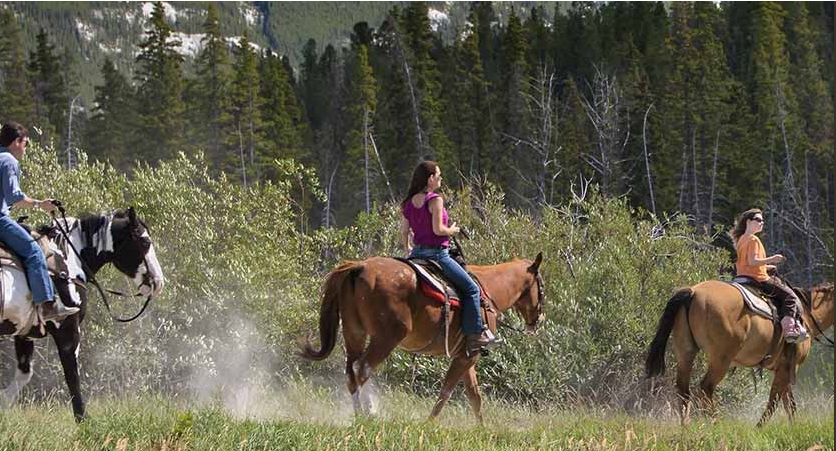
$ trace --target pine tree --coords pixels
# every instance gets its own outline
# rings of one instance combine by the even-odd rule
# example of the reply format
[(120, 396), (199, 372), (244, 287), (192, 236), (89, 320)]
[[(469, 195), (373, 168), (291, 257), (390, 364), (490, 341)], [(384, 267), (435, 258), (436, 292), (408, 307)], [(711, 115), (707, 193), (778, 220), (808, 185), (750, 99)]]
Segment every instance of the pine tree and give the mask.
[(227, 168), (240, 174), (245, 187), (259, 182), (266, 166), (272, 166), (273, 148), (264, 138), (265, 124), (261, 115), (264, 107), (258, 68), (259, 62), (258, 55), (251, 45), (247, 35), (241, 38), (235, 51), (234, 76), (231, 88), (232, 104), (230, 122), (225, 133), (226, 144), (236, 151), (228, 153)]
[(346, 118), (346, 134), (345, 138), (346, 152), (346, 158), (343, 167), (343, 173), (344, 187), (350, 198), (352, 194), (361, 194), (362, 198), (348, 200), (358, 202), (354, 205), (363, 205), (366, 212), (370, 212), (374, 196), (373, 191), (376, 180), (374, 174), (379, 172), (374, 169), (377, 165), (375, 154), (369, 138), (376, 109), (376, 82), (368, 62), (368, 48), (361, 44), (356, 46), (352, 52), (353, 56), (349, 69), (349, 76), (347, 82), (348, 93), (345, 106), (343, 110)]
[(52, 139), (59, 147), (63, 141), (67, 124), (66, 117), (70, 102), (59, 58), (55, 53), (55, 46), (49, 43), (47, 33), (41, 28), (36, 38), (37, 46), (35, 51), (30, 53), (30, 59), (28, 68), (33, 88), (36, 120), (48, 140)]
[(522, 140), (528, 139), (528, 126), (530, 119), (526, 105), (530, 78), (526, 60), (526, 44), (520, 19), (512, 9), (502, 40), (501, 65), (501, 79), (498, 91), (498, 107), (496, 120), (501, 138), (500, 153), (491, 158), (491, 163), (486, 169), (487, 176), (497, 182), (508, 191), (519, 196), (525, 197), (524, 193), (520, 192), (519, 175), (525, 173), (527, 165), (532, 163), (525, 158)]
[[(271, 143), (271, 148), (274, 152), (270, 161), (274, 158), (282, 159), (291, 158), (299, 162), (307, 162), (308, 156), (304, 148), (303, 136), (305, 132), (304, 125), (288, 75), (280, 58), (267, 50), (260, 63), (261, 94), (264, 100), (262, 116), (265, 122), (265, 139)], [(266, 169), (265, 177), (272, 178), (275, 174), (270, 169)]]
[(444, 84), (447, 89), (446, 97), (451, 100), (447, 103), (445, 124), (453, 145), (458, 151), (458, 166), (463, 174), (473, 176), (484, 176), (486, 167), (490, 166), (496, 152), (491, 121), (488, 83), (484, 78), (483, 64), (481, 58), (479, 38), (479, 16), (472, 11), (468, 18), (469, 28), (466, 28), (452, 51), (451, 62), (447, 67), (453, 68), (449, 82)]
[[(440, 92), (438, 68), (432, 54), (435, 42), (429, 22), (427, 4), (423, 2), (412, 2), (405, 8), (401, 24), (404, 49), (407, 53), (403, 56), (411, 73), (408, 79), (418, 105), (422, 138), (414, 152), (420, 157), (434, 159), (445, 165), (453, 164), (457, 158), (440, 123), (442, 104), (438, 98)], [(404, 65), (402, 58), (399, 65)]]
[(148, 22), (145, 39), (139, 46), (141, 51), (137, 57), (138, 67), (135, 78), (138, 85), (137, 97), (143, 100), (137, 104), (139, 116), (139, 128), (135, 143), (138, 155), (150, 162), (172, 157), (177, 152), (183, 150), (185, 143), (185, 106), (183, 100), (183, 76), (181, 65), (183, 58), (177, 51), (180, 41), (172, 38), (172, 28), (166, 21), (163, 4), (157, 1)]
[(92, 112), (86, 141), (88, 151), (91, 157), (109, 161), (117, 167), (128, 169), (132, 133), (135, 129), (137, 119), (131, 89), (127, 80), (114, 65), (110, 59), (106, 58), (102, 67), (103, 85), (95, 87), (95, 107)]
[(203, 25), (204, 36), (201, 40), (202, 48), (196, 59), (196, 76), (194, 94), (194, 103), (196, 107), (193, 111), (195, 117), (196, 139), (198, 146), (207, 151), (209, 160), (214, 168), (219, 168), (224, 158), (224, 146), (222, 134), (223, 124), (229, 123), (230, 105), (229, 93), (231, 78), (228, 46), (223, 36), (216, 6), (210, 3), (207, 10), (207, 18)]
[(30, 128), (37, 125), (32, 90), (27, 73), (23, 39), (18, 22), (10, 8), (0, 9), (0, 60), (0, 87), (3, 93), (3, 104), (1, 122), (9, 120), (19, 122)]

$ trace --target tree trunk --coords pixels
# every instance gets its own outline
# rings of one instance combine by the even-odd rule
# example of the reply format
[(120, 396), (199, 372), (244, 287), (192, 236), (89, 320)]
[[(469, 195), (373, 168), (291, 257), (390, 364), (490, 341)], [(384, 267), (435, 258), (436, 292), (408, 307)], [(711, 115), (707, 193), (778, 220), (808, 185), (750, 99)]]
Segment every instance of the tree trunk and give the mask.
[(647, 120), (649, 113), (651, 109), (654, 105), (651, 103), (646, 112), (644, 116), (643, 127), (643, 143), (644, 155), (648, 185), (651, 208), (653, 215), (656, 216), (657, 214), (654, 195), (653, 191), (653, 187), (651, 173), (649, 162), (649, 157), (647, 149), (647, 136), (646, 132), (647, 126)]
[(713, 225), (713, 209), (716, 186), (717, 170), (719, 147), (719, 142), (720, 130), (718, 129), (716, 136), (713, 158), (710, 193), (708, 203), (708, 210), (707, 223), (711, 228)]

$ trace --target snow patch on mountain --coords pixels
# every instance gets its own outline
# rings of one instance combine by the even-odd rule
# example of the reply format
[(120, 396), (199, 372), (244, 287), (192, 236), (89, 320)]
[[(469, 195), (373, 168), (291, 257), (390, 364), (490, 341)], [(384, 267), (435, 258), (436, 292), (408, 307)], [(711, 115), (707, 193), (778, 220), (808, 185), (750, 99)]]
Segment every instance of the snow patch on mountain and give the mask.
[(444, 25), (449, 24), (450, 20), (448, 15), (441, 11), (431, 8), (428, 11), (428, 16), (430, 23), (431, 28), (434, 32), (437, 31), (440, 26)]
[(76, 28), (79, 34), (84, 40), (88, 41), (92, 41), (93, 38), (95, 38), (95, 33), (90, 25), (84, 23), (77, 19), (76, 20)]
[(168, 40), (172, 40), (176, 39), (180, 41), (180, 46), (177, 47), (177, 51), (181, 54), (188, 57), (195, 57), (199, 52), (201, 48), (201, 41), (205, 35), (204, 33), (188, 34), (181, 32), (173, 32)]
[(251, 8), (242, 5), (240, 8), (240, 11), (248, 25), (252, 26), (256, 24), (260, 21), (259, 15), (257, 11)]
[[(240, 45), (240, 40), (243, 38), (239, 36), (234, 36), (236, 37), (228, 37), (227, 36), (226, 41), (232, 45), (236, 46), (236, 47)], [(250, 42), (250, 46), (258, 52), (262, 51), (261, 50), (261, 46), (252, 42)]]
[[(172, 22), (176, 22), (178, 14), (176, 10), (172, 5), (167, 2), (162, 2), (166, 19), (167, 21)], [(142, 4), (142, 13), (145, 18), (149, 18), (153, 11), (154, 7), (154, 3), (147, 2)]]

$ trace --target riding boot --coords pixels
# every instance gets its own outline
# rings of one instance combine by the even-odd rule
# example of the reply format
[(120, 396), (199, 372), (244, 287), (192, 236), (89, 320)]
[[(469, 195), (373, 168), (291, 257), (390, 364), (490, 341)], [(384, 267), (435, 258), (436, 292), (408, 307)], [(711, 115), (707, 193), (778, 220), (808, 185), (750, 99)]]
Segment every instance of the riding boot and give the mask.
[(466, 352), (468, 357), (469, 357), (478, 353), (484, 353), (489, 345), (495, 344), (495, 339), (488, 329), (484, 329), (481, 334), (470, 334), (466, 335)]
[(42, 320), (47, 321), (51, 320), (56, 321), (62, 320), (68, 316), (79, 312), (79, 307), (67, 307), (58, 299), (43, 303), (39, 307)]
[(808, 338), (808, 334), (805, 328), (794, 318), (790, 316), (784, 316), (781, 321), (781, 324), (783, 331), (784, 340), (788, 343), (794, 343), (803, 341)]

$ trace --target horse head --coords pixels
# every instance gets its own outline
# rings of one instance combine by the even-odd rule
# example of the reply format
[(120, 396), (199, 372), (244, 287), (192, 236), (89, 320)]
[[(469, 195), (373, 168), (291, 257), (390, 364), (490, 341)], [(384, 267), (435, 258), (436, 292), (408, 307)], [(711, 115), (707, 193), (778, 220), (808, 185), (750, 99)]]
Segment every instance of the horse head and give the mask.
[(111, 263), (122, 273), (132, 279), (134, 284), (143, 296), (157, 295), (162, 291), (164, 284), (164, 276), (156, 255), (148, 228), (144, 222), (137, 217), (135, 210), (131, 207), (124, 212), (118, 211), (112, 215), (86, 217), (81, 220), (81, 232), (83, 245), (82, 256), (94, 273), (106, 263)]
[(530, 263), (525, 272), (527, 280), (523, 290), (519, 298), (514, 304), (514, 308), (523, 319), (526, 325), (526, 333), (533, 334), (545, 318), (543, 311), (545, 299), (545, 288), (543, 280), (539, 270), (542, 260), (542, 252), (539, 252), (534, 261)]

